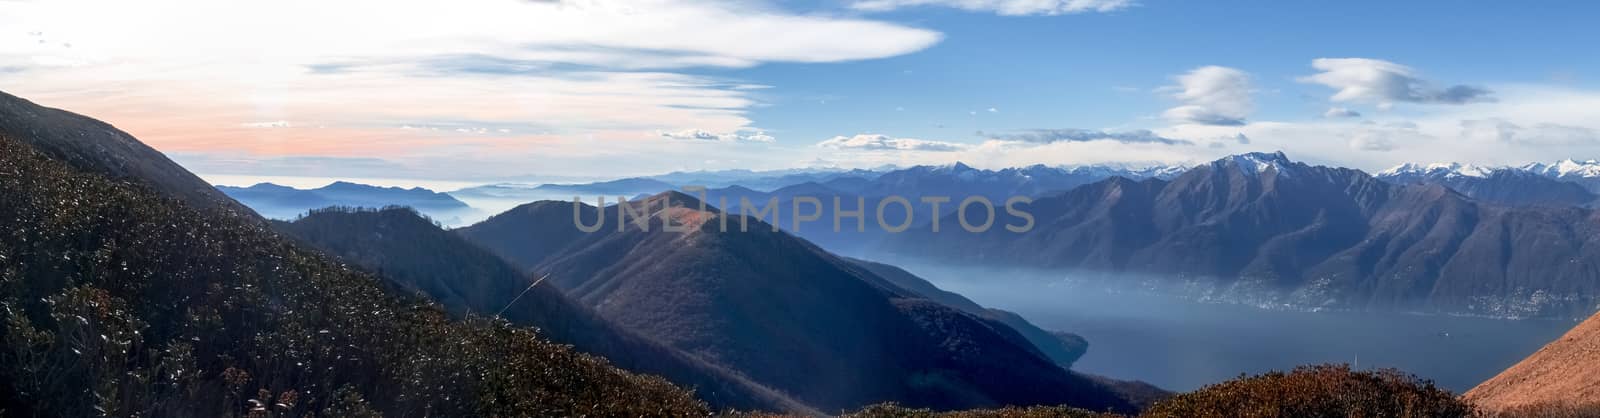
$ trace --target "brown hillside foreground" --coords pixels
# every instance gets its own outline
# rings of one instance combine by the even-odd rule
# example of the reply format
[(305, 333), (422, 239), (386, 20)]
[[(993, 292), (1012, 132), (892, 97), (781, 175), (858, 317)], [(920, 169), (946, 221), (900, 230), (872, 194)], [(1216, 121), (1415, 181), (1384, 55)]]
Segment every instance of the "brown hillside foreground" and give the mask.
[(1497, 411), (1524, 406), (1551, 404), (1592, 404), (1600, 401), (1600, 314), (1583, 322), (1566, 334), (1517, 364), (1466, 393), (1463, 397), (1487, 410)]

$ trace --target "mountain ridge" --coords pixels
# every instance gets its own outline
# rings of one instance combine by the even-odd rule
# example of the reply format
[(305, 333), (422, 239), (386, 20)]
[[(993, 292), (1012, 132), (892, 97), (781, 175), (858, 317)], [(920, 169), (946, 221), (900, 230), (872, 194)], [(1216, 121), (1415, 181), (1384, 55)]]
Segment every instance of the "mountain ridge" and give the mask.
[[(709, 410), (692, 395), (657, 378), (633, 374), (537, 337), (533, 331), (486, 318), (450, 321), (434, 304), (388, 291), (377, 278), (344, 267), (269, 230), (261, 218), (218, 201), (183, 171), (143, 178), (140, 171), (175, 166), (100, 166), (144, 157), (139, 152), (62, 160), (77, 143), (58, 143), (46, 153), (31, 144), (54, 139), (16, 140), (9, 131), (0, 134), (0, 212), (0, 261), (0, 339), (11, 354), (0, 356), (0, 409), (19, 415), (223, 416), (267, 412), (288, 415), (400, 415), (424, 410), (446, 415), (705, 415)], [(159, 179), (189, 179), (171, 185)], [(75, 132), (67, 125), (56, 132)]]
[[(904, 290), (857, 264), (835, 256), (759, 220), (750, 220), (749, 232), (737, 232), (746, 218), (727, 214), (682, 192), (665, 192), (629, 205), (650, 206), (649, 231), (631, 222), (619, 231), (613, 223), (595, 232), (571, 237), (575, 242), (525, 251), (503, 245), (517, 243), (516, 239), (487, 239), (505, 231), (524, 236), (554, 236), (554, 231), (508, 229), (514, 219), (543, 215), (547, 221), (520, 223), (572, 231), (573, 204), (557, 202), (527, 206), (512, 215), (470, 227), (459, 232), (526, 265), (611, 320), (734, 369), (743, 370), (753, 379), (827, 411), (887, 401), (945, 409), (1012, 404), (1067, 403), (1091, 409), (1129, 409), (1133, 407), (1106, 386), (1060, 368), (1010, 326), (963, 312)], [(665, 218), (689, 228), (686, 232), (665, 232)], [(580, 204), (579, 217), (595, 216), (602, 209)], [(728, 233), (718, 232), (724, 219), (732, 226)]]
[(882, 249), (906, 257), (934, 257), (956, 262), (993, 265), (1002, 264), (1067, 270), (1093, 277), (1171, 287), (1199, 298), (1316, 309), (1375, 309), (1457, 313), (1512, 317), (1589, 315), (1595, 311), (1600, 279), (1587, 268), (1597, 260), (1588, 254), (1600, 246), (1585, 232), (1600, 229), (1592, 210), (1555, 207), (1512, 207), (1484, 204), (1441, 185), (1395, 185), (1352, 169), (1309, 165), (1286, 160), (1263, 161), (1260, 154), (1249, 158), (1223, 158), (1167, 181), (1110, 179), (1035, 201), (1030, 208), (1039, 225), (1023, 234), (992, 230), (983, 234), (945, 233), (935, 236), (926, 227), (890, 236)]

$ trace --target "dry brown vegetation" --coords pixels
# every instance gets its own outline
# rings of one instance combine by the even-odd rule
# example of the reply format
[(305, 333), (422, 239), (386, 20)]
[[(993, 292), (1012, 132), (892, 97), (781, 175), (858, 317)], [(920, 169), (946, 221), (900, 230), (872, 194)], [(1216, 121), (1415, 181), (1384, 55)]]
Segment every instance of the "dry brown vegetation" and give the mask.
[(599, 359), (547, 341), (532, 330), (489, 319), (452, 320), (435, 305), (385, 291), (376, 277), (352, 270), (274, 234), (263, 223), (246, 215), (196, 209), (134, 184), (76, 171), (8, 137), (0, 137), (0, 273), (0, 410), (7, 416), (600, 416), (682, 416), (707, 414), (705, 404), (661, 379), (624, 372)]
[(1353, 371), (1346, 365), (1301, 366), (1290, 372), (1273, 372), (1219, 383), (1157, 403), (1143, 415), (1153, 417), (1466, 417), (1475, 415), (1475, 408), (1445, 390), (1435, 387), (1433, 383), (1393, 370)]
[(1600, 418), (1600, 402), (1591, 401), (1582, 403), (1549, 403), (1514, 407), (1498, 411), (1484, 413), (1483, 418)]

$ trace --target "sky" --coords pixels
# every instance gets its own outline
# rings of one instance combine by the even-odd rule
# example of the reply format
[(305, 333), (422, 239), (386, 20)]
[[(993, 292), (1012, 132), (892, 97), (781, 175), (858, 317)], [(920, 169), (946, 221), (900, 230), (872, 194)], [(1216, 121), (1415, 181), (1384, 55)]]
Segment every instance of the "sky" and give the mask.
[(1600, 157), (1600, 30), (1591, 23), (1600, 6), (1592, 2), (1329, 2), (1125, 0), (828, 0), (792, 1), (570, 0), (380, 1), (0, 0), (0, 91), (108, 121), (142, 139), (199, 174), (242, 181), (288, 176), (475, 182), (502, 179), (611, 178), (681, 170), (766, 169), (965, 163), (985, 169), (1037, 164), (1195, 164), (1232, 153), (1281, 150), (1296, 160), (1375, 171), (1405, 162), (1457, 162), (1492, 165)]

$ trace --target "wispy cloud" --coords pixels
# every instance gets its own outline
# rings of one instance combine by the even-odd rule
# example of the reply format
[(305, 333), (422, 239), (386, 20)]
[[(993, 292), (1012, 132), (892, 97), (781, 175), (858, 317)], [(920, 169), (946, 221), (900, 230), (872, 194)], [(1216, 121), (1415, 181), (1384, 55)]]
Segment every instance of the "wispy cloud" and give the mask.
[(1322, 72), (1301, 78), (1303, 82), (1319, 84), (1338, 90), (1329, 100), (1337, 102), (1365, 102), (1387, 107), (1399, 102), (1416, 103), (1461, 104), (1494, 100), (1489, 90), (1478, 86), (1458, 85), (1437, 88), (1434, 83), (1422, 79), (1413, 68), (1387, 61), (1365, 58), (1319, 58), (1312, 61), (1312, 67)]
[(1470, 140), (1493, 141), (1514, 145), (1579, 146), (1600, 144), (1600, 131), (1593, 128), (1551, 123), (1541, 123), (1525, 126), (1502, 119), (1473, 119), (1461, 121), (1462, 136)]
[(673, 132), (658, 132), (659, 136), (670, 139), (681, 140), (736, 142), (740, 141), (751, 142), (761, 142), (768, 143), (773, 142), (777, 139), (763, 132), (741, 133), (736, 132), (722, 133), (717, 133), (696, 129), (689, 129)]
[[(751, 3), (674, 0), (607, 0), (561, 1), (485, 0), (464, 3), (413, 0), (383, 1), (242, 0), (225, 4), (198, 0), (156, 0), (134, 3), (109, 0), (0, 1), (0, 27), (16, 29), (16, 35), (0, 34), (0, 85), (30, 99), (107, 119), (165, 151), (270, 156), (399, 156), (461, 155), (479, 150), (490, 158), (535, 158), (548, 148), (593, 149), (596, 142), (631, 141), (628, 152), (654, 153), (671, 145), (641, 140), (690, 129), (719, 133), (750, 131), (749, 109), (759, 104), (760, 85), (693, 73), (696, 68), (739, 68), (771, 63), (824, 63), (882, 58), (922, 50), (942, 40), (938, 32), (870, 19), (799, 14)], [(402, 131), (395, 126), (451, 126), (450, 129)], [(744, 140), (764, 140), (771, 136), (746, 133)], [(461, 168), (440, 166), (441, 174)]]
[(251, 128), (287, 128), (292, 126), (291, 122), (280, 120), (276, 121), (242, 123), (240, 126)]
[(1131, 0), (860, 0), (850, 4), (853, 9), (876, 12), (889, 11), (908, 7), (931, 6), (946, 7), (978, 12), (988, 12), (1004, 15), (1058, 15), (1097, 12), (1110, 12), (1134, 6), (1135, 2)]
[(1359, 112), (1343, 107), (1331, 107), (1323, 113), (1323, 117), (1328, 118), (1352, 118), (1362, 116)]
[(1146, 143), (1170, 145), (1193, 145), (1193, 141), (1163, 137), (1149, 130), (1135, 130), (1116, 132), (1078, 129), (1036, 129), (1005, 133), (989, 133), (979, 132), (978, 135), (998, 140), (1037, 143), (1108, 141), (1127, 143)]
[(934, 151), (938, 152), (957, 151), (969, 148), (965, 144), (909, 138), (897, 138), (879, 134), (860, 134), (852, 136), (837, 136), (816, 144), (820, 147), (845, 150), (882, 151)]

